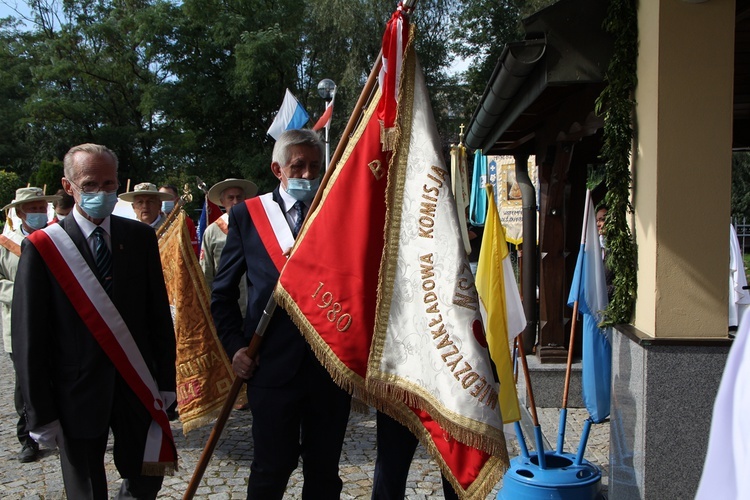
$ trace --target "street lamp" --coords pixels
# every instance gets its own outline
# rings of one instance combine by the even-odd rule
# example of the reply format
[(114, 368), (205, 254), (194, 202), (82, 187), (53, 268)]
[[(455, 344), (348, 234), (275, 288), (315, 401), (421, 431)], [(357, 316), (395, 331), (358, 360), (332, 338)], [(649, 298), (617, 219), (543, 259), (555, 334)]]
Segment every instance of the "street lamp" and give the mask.
[[(319, 96), (326, 101), (324, 111), (328, 109), (332, 104), (336, 89), (336, 83), (332, 80), (327, 78), (320, 81), (317, 87)], [(329, 132), (331, 119), (329, 118), (325, 127), (325, 145), (326, 149), (325, 168), (328, 168), (330, 160), (330, 153)]]

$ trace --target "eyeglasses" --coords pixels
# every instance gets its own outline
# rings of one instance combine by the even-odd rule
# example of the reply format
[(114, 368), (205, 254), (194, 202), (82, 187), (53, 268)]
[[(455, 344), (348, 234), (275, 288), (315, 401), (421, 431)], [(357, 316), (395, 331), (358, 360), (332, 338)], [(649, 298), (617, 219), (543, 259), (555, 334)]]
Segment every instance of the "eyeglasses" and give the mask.
[(110, 193), (114, 192), (118, 189), (120, 185), (119, 181), (108, 181), (101, 185), (95, 182), (87, 182), (80, 186), (69, 179), (66, 179), (81, 192), (88, 194), (93, 194), (101, 192)]

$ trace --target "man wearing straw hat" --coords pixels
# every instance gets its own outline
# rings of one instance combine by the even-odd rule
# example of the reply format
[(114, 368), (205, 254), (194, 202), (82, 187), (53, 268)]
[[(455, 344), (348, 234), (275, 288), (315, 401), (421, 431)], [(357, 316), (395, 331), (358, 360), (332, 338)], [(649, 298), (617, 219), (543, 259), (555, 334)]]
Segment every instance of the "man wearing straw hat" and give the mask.
[(23, 245), (16, 278), (24, 285), (15, 288), (13, 298), (12, 339), (18, 377), (24, 396), (30, 433), (42, 445), (60, 448), (60, 462), (67, 499), (108, 498), (108, 484), (104, 461), (110, 430), (114, 439), (113, 460), (122, 480), (117, 498), (155, 499), (166, 475), (177, 467), (177, 453), (165, 409), (175, 400), (176, 370), (175, 365), (176, 349), (174, 332), (155, 231), (141, 223), (111, 215), (117, 202), (117, 156), (108, 148), (93, 143), (72, 147), (64, 157), (63, 188), (76, 199), (72, 215), (28, 236)]
[(119, 195), (119, 199), (127, 202), (131, 202), (137, 220), (149, 225), (156, 230), (166, 221), (166, 214), (161, 210), (162, 202), (172, 198), (169, 193), (160, 192), (154, 183), (143, 182), (135, 185), (133, 191), (123, 193)]
[[(256, 195), (258, 190), (257, 186), (251, 181), (243, 179), (229, 178), (214, 184), (209, 190), (207, 194), (209, 201), (225, 209), (225, 213), (207, 227), (203, 236), (199, 261), (201, 267), (204, 273), (209, 290), (211, 290), (216, 273), (218, 269), (222, 251), (225, 245), (228, 231), (229, 211), (232, 207)], [(247, 302), (246, 284), (243, 279), (240, 284), (240, 295), (239, 302), (243, 318), (245, 317)]]
[[(256, 359), (251, 359), (245, 351), (278, 280), (280, 267), (285, 260), (283, 252), (291, 247), (319, 184), (324, 148), (317, 133), (310, 130), (288, 130), (279, 137), (272, 154), (271, 170), (280, 183), (273, 192), (246, 200), (230, 209), (227, 239), (213, 286), (211, 308), (217, 331), (238, 376), (248, 380), (248, 398), (253, 418), (252, 429), (254, 454), (246, 498), (267, 500), (282, 499), (289, 478), (302, 456), (304, 481), (302, 497), (326, 500), (339, 498), (342, 487), (338, 466), (350, 408), (351, 397), (334, 383), (286, 312), (278, 307), (269, 323)], [(246, 279), (248, 286), (247, 316), (244, 325), (238, 304), (239, 283)]]
[[(20, 253), (20, 243), (26, 236), (39, 229), (44, 228), (47, 224), (47, 215), (48, 203), (58, 201), (60, 196), (45, 196), (42, 189), (37, 187), (26, 187), (17, 190), (13, 201), (2, 208), (6, 213), (13, 207), (21, 221), (21, 225), (13, 229), (9, 236), (0, 235), (0, 310), (5, 351), (13, 358), (11, 340), (11, 308), (14, 286)], [(38, 445), (29, 435), (29, 430), (26, 425), (26, 417), (24, 411), (24, 403), (17, 377), (16, 377), (14, 393), (14, 401), (16, 410), (19, 416), (16, 430), (22, 449), (18, 457), (20, 461), (26, 463), (36, 461), (38, 454)]]

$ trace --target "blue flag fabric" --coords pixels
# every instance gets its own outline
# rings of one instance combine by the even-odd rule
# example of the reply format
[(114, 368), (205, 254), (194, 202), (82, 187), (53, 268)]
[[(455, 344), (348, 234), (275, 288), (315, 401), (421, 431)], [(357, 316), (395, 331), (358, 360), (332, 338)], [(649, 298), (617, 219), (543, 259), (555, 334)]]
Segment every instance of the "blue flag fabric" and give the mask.
[(597, 326), (602, 321), (602, 315), (608, 304), (604, 266), (594, 215), (595, 211), (588, 192), (582, 239), (568, 302), (571, 307), (577, 299), (579, 311), (583, 316), (582, 378), (584, 403), (593, 422), (600, 423), (610, 415), (612, 356), (609, 329), (602, 329)]
[(480, 149), (475, 151), (469, 210), (469, 219), (470, 223), (476, 226), (484, 226), (487, 213), (487, 193), (484, 186), (487, 182), (487, 158), (482, 153)]

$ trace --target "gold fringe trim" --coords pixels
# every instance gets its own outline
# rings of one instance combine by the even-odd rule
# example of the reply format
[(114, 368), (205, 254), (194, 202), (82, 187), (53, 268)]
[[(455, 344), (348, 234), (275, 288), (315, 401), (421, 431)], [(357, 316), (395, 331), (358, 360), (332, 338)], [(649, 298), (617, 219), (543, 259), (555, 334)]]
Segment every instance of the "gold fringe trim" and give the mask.
[(509, 466), (509, 461), (507, 450), (489, 457), (476, 479), (472, 483), (467, 491), (459, 484), (437, 448), (430, 434), (426, 430), (414, 412), (405, 405), (392, 399), (392, 404), (381, 405), (378, 409), (404, 424), (417, 438), (436, 462), (442, 473), (449, 481), (461, 499), (484, 500), (497, 483), (501, 480)]
[(356, 374), (337, 357), (300, 310), (294, 300), (279, 282), (276, 287), (274, 293), (277, 303), (288, 312), (290, 317), (307, 341), (317, 359), (328, 372), (336, 384), (355, 398), (370, 404), (372, 398), (367, 394), (363, 378)]
[(397, 145), (398, 141), (398, 127), (386, 128), (385, 127), (383, 120), (379, 120), (380, 126), (380, 140), (382, 147), (382, 152), (394, 151)]
[(141, 474), (147, 476), (164, 476), (166, 475), (173, 476), (178, 469), (178, 464), (176, 460), (173, 462), (143, 462), (142, 467)]
[(351, 402), (351, 410), (357, 413), (367, 415), (365, 414), (369, 414), (370, 406), (359, 399), (353, 398)]
[(377, 400), (386, 402), (391, 401), (400, 401), (411, 407), (427, 412), (452, 438), (474, 448), (479, 449), (491, 455), (507, 456), (507, 445), (502, 428), (498, 429), (487, 425), (478, 425), (472, 420), (457, 414), (442, 411), (429, 401), (427, 397), (415, 393), (416, 391), (399, 387), (387, 382), (368, 380), (367, 385), (368, 392), (374, 395)]

